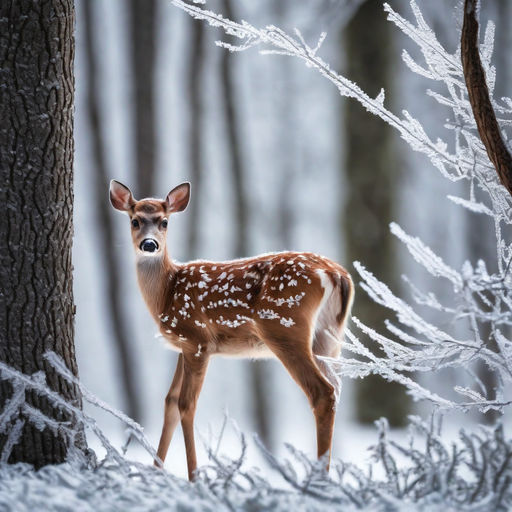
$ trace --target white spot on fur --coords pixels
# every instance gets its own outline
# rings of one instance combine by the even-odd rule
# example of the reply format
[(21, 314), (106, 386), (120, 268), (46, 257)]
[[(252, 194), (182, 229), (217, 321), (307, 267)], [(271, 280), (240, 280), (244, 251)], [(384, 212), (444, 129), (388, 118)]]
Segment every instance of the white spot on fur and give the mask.
[(290, 327), (296, 324), (292, 318), (288, 318), (282, 317), (280, 320), (280, 324), (281, 324), (286, 327)]
[(281, 316), (271, 309), (262, 309), (257, 311), (259, 318), (264, 319), (274, 319), (281, 318), (279, 317)]

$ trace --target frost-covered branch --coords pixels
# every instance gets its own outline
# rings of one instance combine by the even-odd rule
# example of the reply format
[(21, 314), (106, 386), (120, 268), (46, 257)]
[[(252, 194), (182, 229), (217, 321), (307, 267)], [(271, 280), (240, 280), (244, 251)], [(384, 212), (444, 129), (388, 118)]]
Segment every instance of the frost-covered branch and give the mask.
[[(7, 440), (0, 455), (0, 461), (7, 461), (13, 448), (19, 440), (24, 423), (28, 421), (34, 425), (40, 430), (49, 429), (56, 432), (62, 433), (69, 446), (68, 459), (78, 461), (82, 464), (95, 464), (93, 460), (76, 447), (76, 438), (83, 431), (77, 426), (82, 426), (98, 438), (107, 452), (102, 464), (112, 461), (129, 472), (129, 466), (125, 458), (110, 442), (98, 425), (95, 419), (75, 405), (67, 401), (59, 394), (48, 387), (44, 372), (37, 372), (29, 376), (24, 374), (0, 361), (0, 379), (10, 381), (13, 389), (13, 393), (10, 399), (6, 401), (4, 408), (0, 414), (0, 433), (7, 434)], [(93, 395), (67, 368), (65, 364), (59, 356), (52, 352), (47, 352), (43, 355), (50, 364), (64, 379), (80, 388), (84, 400), (110, 413), (126, 425), (129, 435), (137, 439), (154, 460), (159, 460), (155, 451), (145, 437), (141, 426), (121, 412), (111, 407)], [(26, 391), (33, 392), (49, 401), (53, 407), (65, 412), (71, 417), (73, 421), (63, 422), (58, 422), (26, 403)]]
[[(332, 69), (318, 54), (326, 34), (321, 35), (317, 44), (309, 45), (297, 29), (292, 35), (275, 26), (257, 28), (245, 21), (236, 22), (206, 9), (177, 0), (171, 1), (192, 16), (224, 31), (241, 42), (237, 45), (220, 42), (216, 43), (231, 51), (241, 51), (257, 46), (262, 53), (285, 55), (301, 59), (309, 67), (315, 69), (336, 86), (340, 94), (353, 99), (397, 130), (412, 149), (425, 154), (446, 179), (467, 183), (466, 197), (449, 196), (450, 200), (474, 214), (485, 215), (496, 233), (496, 261), (465, 261), (460, 269), (453, 268), (422, 241), (408, 234), (396, 223), (391, 224), (391, 231), (406, 247), (414, 259), (435, 279), (442, 281), (450, 288), (450, 297), (439, 298), (431, 289), (424, 291), (404, 275), (411, 289), (414, 306), (398, 297), (361, 264), (356, 264), (364, 289), (376, 303), (387, 308), (396, 319), (386, 322), (387, 334), (378, 333), (355, 319), (344, 348), (355, 357), (345, 356), (337, 365), (341, 374), (354, 378), (362, 378), (371, 373), (402, 383), (416, 398), (426, 399), (443, 408), (502, 410), (512, 402), (506, 395), (506, 386), (512, 382), (512, 342), (507, 338), (512, 326), (512, 244), (509, 237), (512, 224), (512, 197), (499, 182), (489, 157), (496, 163), (488, 144), (482, 144), (479, 129), (489, 113), (498, 112), (500, 127), (496, 122), (491, 132), (503, 135), (502, 150), (506, 153), (512, 119), (512, 99), (503, 97), (500, 104), (494, 101), (493, 94), (496, 74), (492, 62), (494, 43), (494, 23), (488, 22), (481, 44), (477, 47), (478, 24), (472, 10), (465, 12), (465, 17), (472, 16), (472, 26), (464, 32), (462, 58), (460, 47), (451, 53), (441, 44), (423, 16), (416, 2), (411, 0), (412, 22), (400, 15), (387, 4), (383, 6), (389, 20), (418, 47), (421, 57), (416, 59), (404, 50), (402, 58), (411, 71), (434, 83), (437, 91), (426, 90), (426, 99), (437, 102), (444, 110), (448, 121), (444, 126), (446, 140), (430, 138), (420, 121), (404, 110), (399, 117), (384, 104), (384, 90), (375, 98), (369, 97), (360, 87)], [(411, 371), (432, 374), (448, 368), (458, 368), (459, 383), (442, 396), (411, 377)], [(496, 377), (497, 390), (487, 389), (474, 372), (476, 363), (485, 364)], [(476, 69), (481, 77), (466, 86), (466, 76)], [(436, 313), (436, 321), (426, 319), (426, 307)], [(483, 86), (487, 94), (485, 103), (473, 90), (481, 92)], [(475, 122), (475, 106), (486, 114)], [(468, 64), (467, 56), (478, 57), (478, 63)]]
[[(0, 503), (7, 509), (24, 507), (28, 510), (59, 508), (54, 500), (66, 489), (66, 507), (74, 510), (91, 509), (127, 509), (143, 507), (147, 509), (192, 509), (230, 511), (250, 509), (259, 510), (368, 510), (383, 511), (393, 509), (424, 510), (440, 504), (446, 510), (506, 510), (512, 506), (512, 442), (505, 437), (502, 427), (481, 429), (474, 433), (459, 432), (458, 440), (446, 441), (438, 415), (426, 422), (411, 416), (410, 438), (398, 443), (390, 439), (387, 422), (383, 420), (377, 421), (378, 439), (368, 450), (367, 468), (333, 459), (330, 475), (325, 470), (325, 462), (312, 459), (291, 445), (286, 445), (288, 456), (284, 459), (275, 458), (256, 438), (257, 444), (270, 468), (270, 472), (247, 467), (247, 439), (234, 425), (240, 444), (240, 455), (233, 459), (221, 454), (221, 437), (226, 432), (227, 416), (222, 427), (218, 442), (206, 444), (210, 463), (200, 468), (195, 483), (179, 479), (160, 469), (128, 460), (111, 444), (92, 418), (68, 404), (57, 394), (48, 389), (41, 372), (28, 377), (0, 362), (0, 375), (13, 384), (14, 393), (0, 413), (0, 430), (8, 435), (8, 446), (13, 446), (25, 421), (34, 422), (40, 429), (51, 428), (73, 435), (69, 423), (48, 419), (25, 402), (25, 392), (29, 390), (45, 397), (55, 406), (71, 414), (99, 437), (108, 454), (99, 465), (90, 458), (71, 457), (68, 463), (49, 467), (36, 473), (23, 464), (13, 465), (5, 464), (8, 457), (6, 446), (0, 458)], [(120, 413), (94, 397), (73, 377), (72, 382), (81, 387), (85, 399), (112, 413), (127, 424), (146, 446), (140, 427)], [(59, 373), (64, 363), (53, 354), (46, 354), (47, 359)], [(65, 370), (63, 376), (70, 377)]]
[[(288, 34), (278, 27), (271, 25), (261, 29), (256, 28), (245, 21), (238, 23), (225, 18), (221, 15), (180, 0), (172, 0), (173, 4), (182, 9), (195, 18), (206, 21), (210, 26), (221, 28), (228, 34), (242, 40), (238, 46), (220, 41), (216, 41), (218, 45), (232, 51), (242, 51), (257, 46), (271, 47), (260, 51), (264, 54), (276, 54), (296, 57), (304, 61), (307, 66), (317, 70), (335, 85), (342, 96), (353, 98), (372, 114), (376, 115), (398, 131), (402, 137), (410, 144), (413, 149), (427, 155), (441, 171), (445, 176), (453, 180), (459, 179), (463, 173), (461, 166), (471, 166), (471, 161), (465, 158), (461, 160), (447, 150), (446, 144), (441, 141), (432, 142), (419, 122), (404, 109), (400, 118), (384, 106), (385, 93), (383, 89), (376, 98), (371, 98), (356, 84), (334, 71), (318, 54), (326, 34), (321, 34), (317, 43), (313, 46), (308, 45), (299, 30), (295, 30), (295, 36)], [(385, 9), (398, 20), (403, 20), (386, 4)], [(463, 84), (459, 76), (459, 85)], [(451, 55), (451, 59), (455, 62), (455, 58)], [(454, 63), (453, 68), (457, 67)]]
[(279, 510), (286, 505), (290, 510), (297, 496), (301, 496), (301, 508), (329, 510), (392, 510), (396, 509), (421, 510), (442, 505), (445, 510), (467, 510), (485, 508), (496, 510), (505, 509), (512, 504), (511, 480), (512, 474), (512, 444), (504, 435), (502, 428), (482, 429), (475, 433), (459, 432), (458, 438), (446, 442), (440, 415), (433, 415), (428, 422), (416, 417), (410, 417), (409, 437), (401, 442), (390, 440), (387, 421), (382, 419), (377, 422), (378, 440), (369, 450), (366, 471), (360, 466), (334, 459), (329, 475), (322, 461), (314, 461), (291, 445), (287, 445), (288, 457), (280, 460), (272, 454), (256, 439), (257, 444), (272, 470), (283, 479), (279, 485), (274, 477), (265, 477), (255, 470), (244, 468), (243, 459), (247, 443), (244, 436), (240, 433), (241, 455), (237, 460), (221, 457), (216, 454), (211, 464), (200, 469), (200, 480), (230, 505), (230, 509), (237, 510), (243, 507), (240, 497), (245, 496), (246, 502), (271, 505)]

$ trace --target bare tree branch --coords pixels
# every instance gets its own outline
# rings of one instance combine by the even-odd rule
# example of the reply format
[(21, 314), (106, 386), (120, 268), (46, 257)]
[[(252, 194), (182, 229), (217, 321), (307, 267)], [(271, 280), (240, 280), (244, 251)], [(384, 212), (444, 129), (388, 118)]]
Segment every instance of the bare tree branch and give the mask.
[(479, 26), (476, 17), (476, 10), (477, 0), (465, 0), (463, 28), (461, 38), (461, 56), (464, 76), (473, 113), (480, 137), (503, 185), (507, 188), (508, 192), (512, 195), (512, 157), (503, 140), (491, 101), (477, 45)]

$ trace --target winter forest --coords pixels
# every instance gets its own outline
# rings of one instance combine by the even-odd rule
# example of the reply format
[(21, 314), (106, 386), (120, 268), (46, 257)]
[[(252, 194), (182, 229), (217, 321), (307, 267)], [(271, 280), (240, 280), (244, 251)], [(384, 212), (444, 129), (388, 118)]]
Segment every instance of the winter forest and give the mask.
[[(0, 510), (509, 510), (512, 506), (512, 214), (512, 71), (512, 3), (504, 1), (453, 0), (300, 0), (10, 0), (0, 5)], [(172, 259), (170, 274), (144, 277), (164, 249)], [(243, 358), (237, 351), (244, 332), (266, 333)], [(147, 226), (156, 204), (163, 208), (165, 225)], [(175, 313), (162, 307), (170, 293), (183, 298)], [(350, 273), (355, 294), (349, 318), (351, 283), (337, 264)], [(264, 346), (274, 358), (254, 356)], [(222, 317), (206, 319), (222, 306)], [(266, 310), (252, 305), (262, 297)]]

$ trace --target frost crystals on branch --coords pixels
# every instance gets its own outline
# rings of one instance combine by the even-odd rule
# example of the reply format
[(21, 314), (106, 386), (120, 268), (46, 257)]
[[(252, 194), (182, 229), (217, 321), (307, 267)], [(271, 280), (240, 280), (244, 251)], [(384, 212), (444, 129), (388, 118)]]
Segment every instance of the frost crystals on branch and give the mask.
[[(415, 1), (411, 0), (412, 22), (403, 17), (385, 3), (384, 8), (390, 20), (419, 48), (422, 57), (416, 60), (404, 49), (402, 58), (411, 71), (434, 83), (438, 92), (426, 90), (426, 96), (443, 107), (449, 121), (444, 127), (449, 137), (445, 140), (430, 138), (421, 123), (404, 110), (400, 117), (386, 108), (384, 90), (375, 98), (370, 97), (355, 84), (333, 70), (318, 54), (326, 35), (322, 33), (317, 45), (309, 46), (297, 29), (292, 36), (276, 26), (257, 28), (244, 21), (239, 23), (208, 10), (177, 0), (172, 0), (174, 4), (194, 17), (221, 29), (240, 40), (240, 45), (216, 43), (232, 52), (259, 46), (261, 53), (280, 54), (298, 58), (330, 80), (342, 96), (353, 98), (368, 110), (396, 129), (413, 150), (425, 154), (446, 179), (467, 183), (467, 196), (448, 198), (474, 214), (486, 215), (496, 234), (496, 262), (465, 262), (460, 269), (451, 268), (422, 241), (406, 233), (396, 224), (391, 224), (391, 231), (406, 247), (417, 262), (430, 273), (432, 277), (448, 284), (452, 293), (450, 299), (440, 299), (431, 291), (422, 291), (407, 278), (416, 305), (433, 309), (446, 327), (441, 328), (424, 319), (417, 309), (398, 297), (360, 264), (355, 265), (363, 281), (363, 287), (376, 302), (390, 309), (398, 322), (387, 321), (388, 335), (377, 333), (354, 318), (354, 329), (347, 334), (346, 350), (357, 357), (345, 357), (338, 365), (340, 374), (354, 378), (372, 373), (403, 383), (416, 398), (426, 399), (443, 408), (477, 408), (482, 411), (501, 410), (512, 402), (505, 395), (505, 386), (512, 382), (512, 343), (506, 336), (512, 325), (512, 279), (511, 275), (512, 245), (508, 235), (512, 224), (512, 199), (500, 182), (480, 138), (468, 96), (462, 63), (460, 47), (453, 53), (446, 50), (428, 25)], [(505, 144), (510, 138), (509, 130), (512, 123), (512, 99), (503, 97), (499, 105), (493, 98), (495, 71), (491, 63), (494, 43), (494, 24), (489, 21), (479, 48), (491, 105), (499, 115), (498, 121)], [(433, 392), (411, 378), (410, 372), (435, 373), (445, 368), (458, 368), (469, 377), (443, 396)], [(495, 374), (497, 382), (496, 397), (474, 374), (474, 364), (481, 360)], [(358, 335), (372, 341), (376, 350), (370, 350), (359, 340)], [(491, 333), (486, 339), (481, 333)]]
[[(108, 462), (117, 464), (122, 472), (130, 473), (130, 464), (118, 450), (113, 446), (92, 417), (79, 408), (63, 399), (57, 392), (53, 391), (47, 386), (44, 372), (37, 372), (30, 376), (24, 374), (0, 361), (0, 379), (9, 381), (13, 388), (13, 393), (0, 413), (0, 433), (7, 434), (7, 440), (4, 444), (0, 457), (0, 462), (7, 462), (13, 447), (19, 440), (23, 426), (27, 420), (41, 430), (48, 428), (55, 432), (62, 433), (69, 443), (68, 460), (89, 466), (95, 464), (94, 458), (91, 453), (85, 454), (76, 448), (76, 438), (81, 430), (73, 426), (81, 424), (99, 439), (106, 452), (106, 456), (101, 465)], [(144, 435), (142, 427), (121, 412), (114, 409), (96, 397), (69, 371), (60, 357), (53, 352), (48, 352), (43, 356), (61, 376), (70, 383), (79, 387), (84, 400), (108, 412), (113, 415), (126, 425), (129, 435), (129, 439), (134, 436), (154, 460), (158, 460), (156, 453)], [(46, 399), (56, 408), (66, 412), (73, 418), (72, 422), (57, 422), (25, 402), (25, 391), (31, 391)]]

